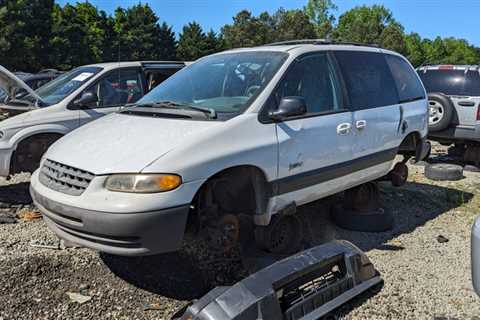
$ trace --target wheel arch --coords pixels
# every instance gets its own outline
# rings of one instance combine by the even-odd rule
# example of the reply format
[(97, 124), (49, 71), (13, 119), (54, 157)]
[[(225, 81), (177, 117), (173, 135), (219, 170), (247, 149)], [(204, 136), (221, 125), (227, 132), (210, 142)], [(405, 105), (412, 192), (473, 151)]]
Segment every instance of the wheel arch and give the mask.
[[(271, 193), (271, 188), (264, 170), (255, 165), (245, 164), (241, 165), (237, 165), (225, 168), (211, 175), (205, 181), (198, 189), (192, 199), (192, 209), (189, 215), (201, 214), (204, 205), (209, 205), (220, 206), (220, 209), (228, 212), (233, 209), (234, 213), (239, 213), (243, 210), (249, 210), (246, 212), (241, 212), (258, 216), (264, 214), (267, 210), (268, 203)], [(228, 201), (228, 204), (222, 203), (215, 203), (219, 201)], [(205, 201), (212, 201), (212, 203), (205, 203)]]

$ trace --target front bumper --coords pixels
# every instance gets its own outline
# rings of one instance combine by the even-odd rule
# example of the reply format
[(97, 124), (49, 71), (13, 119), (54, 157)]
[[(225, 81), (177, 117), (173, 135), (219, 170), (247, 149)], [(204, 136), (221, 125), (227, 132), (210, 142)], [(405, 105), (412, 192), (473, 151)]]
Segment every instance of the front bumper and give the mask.
[(150, 255), (178, 250), (182, 243), (189, 209), (189, 205), (185, 205), (156, 211), (129, 213), (117, 213), (89, 210), (62, 204), (42, 196), (31, 185), (30, 190), (34, 202), (43, 215), (48, 227), (63, 239), (92, 249), (117, 255), (132, 256)]

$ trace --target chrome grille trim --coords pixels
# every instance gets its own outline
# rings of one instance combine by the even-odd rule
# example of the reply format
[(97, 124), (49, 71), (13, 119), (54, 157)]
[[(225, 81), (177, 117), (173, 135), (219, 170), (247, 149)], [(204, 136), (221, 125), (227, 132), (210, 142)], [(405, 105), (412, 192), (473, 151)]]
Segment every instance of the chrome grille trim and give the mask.
[(67, 194), (77, 196), (81, 195), (89, 185), (91, 181), (95, 176), (95, 175), (89, 172), (69, 166), (47, 159), (46, 159), (41, 167), (39, 175), (39, 179), (42, 184), (51, 189), (57, 191)]

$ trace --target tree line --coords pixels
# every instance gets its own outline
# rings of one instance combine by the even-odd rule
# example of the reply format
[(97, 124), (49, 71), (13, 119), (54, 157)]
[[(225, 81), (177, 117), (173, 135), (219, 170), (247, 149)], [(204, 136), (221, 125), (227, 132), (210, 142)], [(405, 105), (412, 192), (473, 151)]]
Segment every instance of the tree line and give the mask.
[(256, 16), (246, 9), (233, 16), (233, 21), (216, 32), (212, 30), (206, 31), (195, 21), (186, 24), (177, 36), (168, 23), (160, 19), (148, 4), (138, 4), (128, 8), (118, 8), (111, 15), (87, 2), (59, 6), (54, 0), (0, 0), (0, 63), (11, 70), (34, 71), (49, 67), (65, 69), (96, 62), (124, 60), (194, 60), (205, 55), (232, 48), (254, 46), (285, 40), (321, 38), (372, 44), (396, 51), (406, 56), (415, 67), (424, 64), (480, 64), (480, 49), (463, 39), (438, 37), (434, 39), (423, 38), (417, 33), (406, 33), (403, 26), (394, 18), (392, 12), (382, 5), (358, 6), (339, 15), (338, 20), (335, 14), (337, 7), (332, 0), (309, 0), (303, 8), (288, 10), (281, 8), (272, 14), (264, 12)]

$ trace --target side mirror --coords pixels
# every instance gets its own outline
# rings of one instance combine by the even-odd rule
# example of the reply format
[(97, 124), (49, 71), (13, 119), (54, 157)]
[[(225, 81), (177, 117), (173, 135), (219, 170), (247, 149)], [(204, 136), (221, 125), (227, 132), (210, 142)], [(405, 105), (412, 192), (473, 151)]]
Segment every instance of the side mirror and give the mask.
[(93, 92), (87, 92), (84, 92), (80, 98), (74, 101), (74, 104), (76, 107), (85, 108), (91, 107), (99, 101), (97, 94)]
[(278, 110), (270, 111), (269, 116), (272, 120), (277, 121), (282, 121), (289, 117), (300, 116), (306, 114), (307, 111), (305, 99), (302, 97), (294, 96), (289, 97), (283, 97), (279, 104)]

